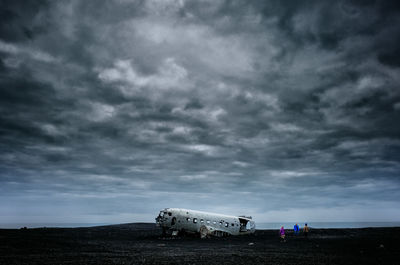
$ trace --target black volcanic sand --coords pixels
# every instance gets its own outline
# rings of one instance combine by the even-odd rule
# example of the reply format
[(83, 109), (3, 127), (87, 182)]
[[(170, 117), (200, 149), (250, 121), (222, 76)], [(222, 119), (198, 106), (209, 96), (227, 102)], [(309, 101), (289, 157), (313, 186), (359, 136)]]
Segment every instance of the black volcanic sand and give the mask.
[(160, 238), (161, 231), (153, 224), (126, 224), (120, 225), (85, 228), (50, 228), (28, 229), (0, 229), (0, 264), (131, 264), (400, 264), (400, 228), (331, 229), (311, 229), (309, 240), (300, 235), (295, 237), (289, 229), (287, 235), (286, 243), (281, 243), (278, 234), (278, 230), (258, 230), (252, 235), (221, 238), (201, 239), (191, 236), (176, 238)]

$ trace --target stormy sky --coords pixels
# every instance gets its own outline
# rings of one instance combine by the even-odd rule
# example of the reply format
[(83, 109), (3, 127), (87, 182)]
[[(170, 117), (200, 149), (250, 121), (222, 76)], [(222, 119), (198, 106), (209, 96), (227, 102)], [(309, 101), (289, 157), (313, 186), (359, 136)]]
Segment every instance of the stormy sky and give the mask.
[(399, 221), (400, 192), (400, 4), (395, 1), (202, 1), (169, 0), (128, 1), (0, 1), (0, 223), (67, 222), (88, 222), (117, 223), (141, 221), (152, 222), (160, 208), (177, 207), (233, 214), (252, 215), (256, 221)]

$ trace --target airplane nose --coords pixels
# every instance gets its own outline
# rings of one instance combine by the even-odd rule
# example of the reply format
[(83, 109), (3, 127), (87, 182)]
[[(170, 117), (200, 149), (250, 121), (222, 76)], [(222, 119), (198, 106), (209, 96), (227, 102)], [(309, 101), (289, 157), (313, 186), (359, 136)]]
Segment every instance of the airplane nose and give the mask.
[(164, 218), (160, 216), (158, 216), (154, 219), (156, 220), (156, 224), (159, 226), (163, 224)]

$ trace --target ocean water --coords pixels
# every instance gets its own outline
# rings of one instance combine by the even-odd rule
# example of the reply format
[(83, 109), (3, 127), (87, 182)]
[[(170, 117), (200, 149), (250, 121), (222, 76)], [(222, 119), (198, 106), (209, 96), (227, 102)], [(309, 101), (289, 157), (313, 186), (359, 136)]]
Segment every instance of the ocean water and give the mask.
[(108, 225), (110, 225), (110, 223), (109, 223), (0, 223), (0, 229), (17, 229), (25, 227), (30, 228), (41, 228), (45, 227), (50, 228), (68, 228), (87, 227)]
[[(307, 222), (308, 226), (314, 228), (357, 228), (378, 227), (400, 227), (400, 222)], [(293, 226), (297, 223), (293, 222), (271, 222), (257, 223), (256, 221), (256, 229), (280, 229), (281, 226), (283, 226), (287, 229), (293, 229)], [(305, 222), (297, 222), (300, 228), (304, 227)]]
[[(378, 227), (400, 227), (400, 222), (307, 222), (308, 226), (314, 228), (355, 228)], [(92, 227), (94, 226), (113, 225), (110, 223), (0, 223), (0, 229), (18, 229), (23, 227), (32, 228), (40, 228), (44, 227), (53, 228), (57, 227), (60, 228)], [(282, 225), (287, 229), (293, 229), (295, 222), (256, 222), (256, 229), (279, 229)], [(297, 222), (300, 228), (304, 227), (305, 222)]]

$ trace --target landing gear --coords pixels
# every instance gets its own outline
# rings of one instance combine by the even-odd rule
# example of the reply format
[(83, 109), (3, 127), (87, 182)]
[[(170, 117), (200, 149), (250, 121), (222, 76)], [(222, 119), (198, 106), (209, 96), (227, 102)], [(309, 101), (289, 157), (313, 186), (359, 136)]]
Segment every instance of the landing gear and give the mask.
[(182, 237), (186, 236), (186, 232), (185, 229), (182, 229), (180, 230), (178, 235)]

